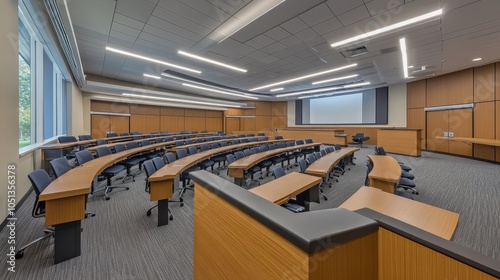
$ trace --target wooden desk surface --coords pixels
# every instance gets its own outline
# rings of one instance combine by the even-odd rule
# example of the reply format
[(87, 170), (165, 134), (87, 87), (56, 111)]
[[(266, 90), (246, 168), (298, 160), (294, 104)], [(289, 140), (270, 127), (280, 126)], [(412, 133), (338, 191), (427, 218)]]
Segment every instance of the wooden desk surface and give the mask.
[(478, 144), (492, 146), (500, 146), (500, 140), (496, 139), (477, 138), (467, 137), (450, 137), (436, 136), (436, 139), (451, 141), (460, 142), (468, 144)]
[(293, 172), (286, 175), (259, 186), (251, 189), (250, 192), (260, 196), (272, 202), (280, 205), (308, 189), (321, 183), (322, 179), (318, 177), (300, 173), (296, 172)]
[(303, 149), (315, 147), (320, 145), (323, 143), (308, 143), (310, 144), (297, 145), (283, 148), (279, 148), (258, 153), (243, 158), (236, 161), (232, 163), (228, 166), (229, 172), (229, 176), (235, 178), (243, 178), (243, 171), (248, 169), (257, 164), (265, 159), (273, 156), (279, 154), (281, 154), (299, 149)]
[(383, 214), (399, 220), (441, 237), (445, 239), (450, 240), (456, 228), (460, 214), (443, 209), (382, 191), (376, 188), (362, 186), (358, 191), (342, 204), (338, 207), (347, 209), (352, 211), (364, 208), (369, 208)]
[(325, 155), (315, 161), (306, 169), (305, 173), (308, 174), (322, 177), (326, 177), (333, 166), (337, 165), (342, 159), (350, 155), (359, 150), (359, 148), (349, 147), (348, 148), (344, 148)]
[(399, 164), (393, 157), (385, 155), (368, 155), (368, 157), (372, 163), (373, 169), (369, 174), (369, 178), (387, 182), (396, 183), (399, 179), (401, 175), (401, 168)]

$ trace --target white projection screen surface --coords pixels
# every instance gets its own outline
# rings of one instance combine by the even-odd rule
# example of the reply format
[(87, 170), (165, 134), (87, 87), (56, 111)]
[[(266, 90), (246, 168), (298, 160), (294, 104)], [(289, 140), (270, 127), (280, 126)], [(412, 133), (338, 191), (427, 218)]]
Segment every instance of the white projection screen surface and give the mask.
[(372, 89), (361, 92), (341, 95), (336, 95), (320, 98), (306, 99), (302, 100), (302, 124), (372, 124), (376, 123), (377, 106), (376, 89)]

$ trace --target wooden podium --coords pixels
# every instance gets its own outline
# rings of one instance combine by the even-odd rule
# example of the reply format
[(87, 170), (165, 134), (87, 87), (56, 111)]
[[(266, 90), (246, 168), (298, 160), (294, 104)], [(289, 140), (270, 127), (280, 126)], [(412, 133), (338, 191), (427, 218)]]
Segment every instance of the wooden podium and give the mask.
[(421, 156), (421, 133), (422, 129), (390, 128), (392, 129), (379, 129), (377, 132), (377, 146), (381, 146), (387, 152), (405, 155), (416, 156), (416, 157)]

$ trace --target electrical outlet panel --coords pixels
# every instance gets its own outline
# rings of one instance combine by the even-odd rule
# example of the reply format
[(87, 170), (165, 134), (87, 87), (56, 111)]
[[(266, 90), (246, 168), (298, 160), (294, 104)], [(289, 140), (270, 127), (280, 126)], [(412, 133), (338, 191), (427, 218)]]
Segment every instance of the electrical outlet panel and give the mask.
[(448, 132), (444, 132), (444, 137), (449, 137), (449, 133)]
[(454, 138), (454, 133), (452, 132), (448, 132), (448, 137), (452, 138), (453, 136)]

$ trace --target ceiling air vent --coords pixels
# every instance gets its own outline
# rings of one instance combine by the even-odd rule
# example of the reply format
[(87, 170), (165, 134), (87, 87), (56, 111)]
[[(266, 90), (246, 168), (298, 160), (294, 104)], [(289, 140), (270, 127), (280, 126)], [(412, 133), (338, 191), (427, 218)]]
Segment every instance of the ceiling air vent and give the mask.
[(361, 46), (353, 49), (342, 51), (341, 52), (342, 55), (346, 58), (351, 58), (366, 54), (368, 51), (366, 47), (365, 46)]

